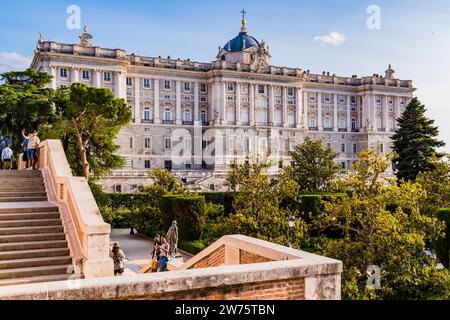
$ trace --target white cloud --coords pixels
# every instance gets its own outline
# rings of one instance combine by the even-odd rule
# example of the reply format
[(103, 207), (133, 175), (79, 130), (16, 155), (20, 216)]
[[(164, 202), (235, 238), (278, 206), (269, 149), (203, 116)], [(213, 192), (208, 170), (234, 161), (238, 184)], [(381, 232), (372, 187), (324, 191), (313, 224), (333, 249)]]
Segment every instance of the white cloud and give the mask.
[(333, 45), (335, 46), (343, 44), (347, 40), (345, 36), (343, 34), (336, 32), (331, 32), (330, 34), (322, 36), (318, 36), (314, 37), (314, 42), (319, 44), (322, 46)]
[(27, 69), (30, 65), (32, 60), (32, 58), (26, 57), (14, 52), (0, 52), (0, 73), (2, 73), (8, 71), (19, 71)]

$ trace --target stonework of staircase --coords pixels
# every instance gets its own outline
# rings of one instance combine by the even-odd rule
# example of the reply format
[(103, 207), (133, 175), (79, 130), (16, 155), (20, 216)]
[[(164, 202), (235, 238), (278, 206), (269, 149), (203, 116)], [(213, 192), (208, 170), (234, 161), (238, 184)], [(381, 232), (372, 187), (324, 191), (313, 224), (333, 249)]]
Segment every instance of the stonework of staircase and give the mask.
[(72, 262), (58, 207), (48, 201), (47, 194), (41, 171), (0, 171), (0, 286), (67, 280), (71, 276), (73, 271)]

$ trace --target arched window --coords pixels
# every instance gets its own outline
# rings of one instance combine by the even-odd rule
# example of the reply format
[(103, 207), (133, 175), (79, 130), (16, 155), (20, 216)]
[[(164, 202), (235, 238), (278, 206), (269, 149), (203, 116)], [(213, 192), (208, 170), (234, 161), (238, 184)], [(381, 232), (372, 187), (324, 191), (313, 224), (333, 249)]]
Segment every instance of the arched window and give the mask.
[(313, 116), (309, 118), (309, 127), (312, 128), (317, 128), (317, 120), (316, 116)]
[(339, 123), (338, 124), (340, 129), (345, 129), (346, 127), (346, 119), (344, 117), (340, 117), (339, 119)]
[(191, 118), (191, 110), (189, 108), (185, 108), (187, 109), (184, 109), (184, 115), (183, 119), (185, 119), (182, 121), (188, 122), (192, 121)]
[(325, 117), (324, 122), (324, 128), (327, 129), (331, 129), (333, 127), (331, 119), (331, 116), (327, 114)]
[(202, 110), (201, 113), (201, 118), (202, 124), (206, 124), (208, 121), (207, 116), (207, 112), (206, 110)]
[(395, 130), (396, 126), (396, 121), (394, 117), (392, 115), (390, 118), (390, 128), (391, 130)]
[(382, 118), (381, 116), (377, 116), (376, 118), (376, 122), (377, 128), (378, 129), (382, 128)]
[(167, 107), (167, 108), (164, 109), (164, 121), (172, 121), (172, 114), (171, 109)]
[(354, 118), (350, 121), (352, 122), (351, 126), (352, 124), (352, 129), (354, 132), (357, 128), (357, 123), (355, 118)]

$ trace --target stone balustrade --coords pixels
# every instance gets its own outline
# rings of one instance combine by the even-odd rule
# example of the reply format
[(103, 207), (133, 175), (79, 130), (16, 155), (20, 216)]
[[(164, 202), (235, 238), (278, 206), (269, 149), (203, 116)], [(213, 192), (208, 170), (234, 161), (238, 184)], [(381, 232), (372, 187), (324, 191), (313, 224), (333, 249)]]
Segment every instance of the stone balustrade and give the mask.
[(84, 277), (91, 278), (109, 276), (113, 274), (113, 263), (109, 256), (110, 235), (111, 227), (103, 221), (96, 203), (89, 186), (85, 178), (73, 176), (60, 140), (46, 140), (39, 145), (39, 168), (44, 172), (44, 179), (47, 189), (49, 201), (59, 205), (71, 254), (75, 263), (79, 266)]

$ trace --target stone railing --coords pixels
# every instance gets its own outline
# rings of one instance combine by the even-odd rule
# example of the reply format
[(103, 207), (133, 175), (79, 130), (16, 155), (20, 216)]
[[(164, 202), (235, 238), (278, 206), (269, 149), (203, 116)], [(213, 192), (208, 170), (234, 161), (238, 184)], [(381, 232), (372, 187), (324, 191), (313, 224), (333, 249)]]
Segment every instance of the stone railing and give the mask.
[(60, 211), (73, 260), (81, 267), (81, 272), (85, 278), (91, 278), (109, 276), (113, 274), (113, 263), (109, 256), (109, 239), (111, 227), (103, 221), (96, 203), (89, 186), (85, 178), (73, 176), (60, 140), (46, 140), (39, 145), (39, 168), (43, 171), (44, 179), (50, 201), (60, 206)]
[(18, 300), (39, 299), (62, 300), (103, 300), (107, 299), (124, 300), (158, 300), (162, 299), (171, 300), (282, 300), (339, 300), (341, 296), (341, 282), (342, 262), (240, 235), (224, 237), (192, 259), (178, 270), (169, 272), (145, 274), (132, 274), (122, 277), (115, 277), (81, 280), (76, 288), (68, 288), (65, 282), (60, 282), (22, 286), (11, 286), (0, 290), (0, 300)]

